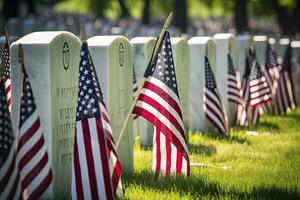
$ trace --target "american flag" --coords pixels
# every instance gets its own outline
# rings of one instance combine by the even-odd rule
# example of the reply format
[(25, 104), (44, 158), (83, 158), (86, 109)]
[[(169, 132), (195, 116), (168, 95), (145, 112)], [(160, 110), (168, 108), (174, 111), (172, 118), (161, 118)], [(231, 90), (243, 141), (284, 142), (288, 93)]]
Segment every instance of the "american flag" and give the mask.
[(208, 58), (205, 55), (205, 83), (204, 87), (203, 104), (203, 108), (205, 115), (205, 116), (220, 133), (227, 135), (229, 135), (228, 124), (227, 120), (226, 119), (225, 112), (217, 86), (214, 77)]
[(249, 51), (246, 58), (246, 64), (245, 71), (243, 76), (242, 85), (242, 94), (244, 102), (246, 113), (246, 117), (244, 117), (244, 121), (245, 125), (254, 124), (255, 124), (259, 121), (259, 117), (260, 113), (259, 112), (260, 106), (252, 107), (250, 104), (250, 89), (249, 80), (251, 68), (251, 66), (255, 64), (256, 60), (254, 59), (253, 58), (253, 52)]
[(174, 175), (181, 174), (189, 177), (190, 171), (190, 165), (187, 144), (179, 98), (176, 78), (169, 33), (165, 32), (159, 47), (158, 52), (155, 56), (154, 62), (150, 63), (144, 75), (146, 79), (145, 83), (138, 98), (138, 100), (133, 112), (143, 117), (152, 123), (155, 127), (155, 131), (153, 141), (153, 155), (152, 168), (156, 176)]
[(276, 89), (278, 84), (279, 74), (278, 68), (277, 65), (277, 60), (278, 56), (276, 51), (273, 49), (272, 49), (270, 45), (268, 45), (267, 50), (266, 56), (266, 60), (265, 65), (261, 68), (264, 75), (265, 76), (269, 86), (270, 86), (272, 93), (272, 101), (267, 102), (263, 107), (266, 113), (267, 112), (277, 112), (276, 99)]
[(249, 88), (250, 86), (250, 103), (252, 107), (257, 107), (255, 106), (261, 105), (271, 100), (271, 89), (264, 75), (261, 70), (259, 63), (258, 63), (254, 53), (250, 53), (248, 57), (250, 65)]
[(2, 77), (4, 81), (5, 87), (5, 91), (7, 98), (7, 102), (9, 110), (10, 113), (11, 109), (11, 105), (12, 101), (11, 96), (11, 88), (10, 71), (10, 57), (9, 44), (10, 43), (6, 42), (2, 53), (1, 60), (1, 66), (4, 66), (5, 68), (4, 72), (4, 76)]
[(242, 126), (246, 125), (245, 122), (246, 112), (245, 107), (242, 96), (241, 95), (241, 84), (239, 71), (235, 68), (231, 57), (229, 53), (228, 56), (228, 69), (227, 88), (228, 100), (236, 104), (237, 111), (236, 112), (236, 124), (242, 125)]
[(237, 69), (235, 69), (231, 56), (228, 53), (228, 71), (227, 88), (228, 100), (233, 102), (237, 104), (240, 104), (241, 102), (240, 89), (238, 85), (237, 73)]
[(279, 106), (281, 112), (288, 112), (295, 108), (295, 104), (294, 97), (291, 80), (291, 56), (292, 58), (291, 46), (289, 45), (286, 50), (283, 59), (282, 67), (280, 71), (280, 77), (278, 83), (278, 90), (277, 90), (279, 98), (281, 102), (278, 102)]
[(50, 185), (52, 181), (52, 173), (49, 162), (47, 151), (47, 146), (44, 139), (43, 132), (39, 118), (36, 106), (31, 87), (24, 65), (22, 65), (23, 77), (22, 91), (21, 100), (20, 113), (19, 132), (17, 138), (17, 158), (20, 175), (21, 184), (22, 188), (22, 195), (24, 199), (37, 199), (41, 197)]
[(21, 195), (21, 189), (19, 179), (19, 174), (16, 162), (16, 152), (14, 136), (12, 129), (12, 127), (9, 110), (8, 109), (7, 100), (5, 90), (4, 81), (0, 79), (0, 153), (1, 151), (0, 158), (0, 199), (20, 199)]
[(114, 149), (114, 143), (113, 139), (107, 111), (103, 98), (101, 90), (88, 48), (87, 43), (83, 42), (80, 55), (81, 57), (79, 69), (79, 84), (78, 103), (76, 115), (76, 131), (74, 149), (72, 180), (72, 199), (113, 199), (115, 191), (119, 195), (123, 195), (123, 190), (121, 180), (121, 175), (122, 171), (121, 166)]

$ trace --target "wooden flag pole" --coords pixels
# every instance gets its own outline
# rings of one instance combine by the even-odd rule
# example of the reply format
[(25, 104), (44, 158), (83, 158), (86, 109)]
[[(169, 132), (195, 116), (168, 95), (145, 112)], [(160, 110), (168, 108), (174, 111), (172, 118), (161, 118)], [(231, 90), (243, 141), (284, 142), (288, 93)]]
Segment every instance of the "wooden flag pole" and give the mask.
[(7, 45), (8, 43), (8, 48), (10, 48), (10, 38), (6, 27), (5, 26), (4, 33), (6, 41)]
[(80, 38), (81, 42), (85, 42), (87, 38), (86, 37), (86, 33), (84, 28), (82, 24), (80, 26)]
[[(145, 76), (142, 80), (142, 81), (135, 97), (133, 101), (128, 114), (126, 118), (123, 126), (120, 133), (118, 140), (116, 144), (116, 150), (118, 150), (122, 139), (124, 137), (125, 131), (127, 127), (132, 113), (137, 102), (141, 91), (146, 81), (146, 80)], [(173, 17), (173, 13), (171, 12), (166, 20), (162, 30), (160, 34), (154, 49), (153, 55), (151, 59), (150, 63), (154, 62), (155, 55), (156, 55), (163, 37), (165, 32), (166, 32), (170, 25)]]

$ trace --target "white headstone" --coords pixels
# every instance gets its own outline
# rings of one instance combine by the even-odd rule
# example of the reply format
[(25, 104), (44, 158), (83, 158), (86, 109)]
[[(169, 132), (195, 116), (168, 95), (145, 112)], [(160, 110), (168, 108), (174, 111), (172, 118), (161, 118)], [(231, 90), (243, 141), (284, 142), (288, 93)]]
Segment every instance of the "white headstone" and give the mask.
[(189, 103), (189, 127), (191, 131), (204, 131), (207, 129), (207, 125), (203, 110), (203, 93), (205, 73), (205, 55), (207, 49), (207, 55), (209, 59), (212, 68), (215, 73), (216, 66), (216, 59), (215, 55), (216, 49), (216, 44), (212, 37), (193, 37), (188, 40), (189, 48), (189, 64), (190, 80)]
[[(148, 65), (152, 55), (154, 48), (156, 39), (153, 37), (135, 37), (130, 41), (133, 46), (133, 64), (135, 71), (138, 86), (140, 86), (141, 80), (143, 79), (145, 71)], [(140, 135), (141, 141), (141, 145), (145, 147), (150, 146), (152, 146), (153, 140), (153, 138), (154, 128), (152, 124), (142, 117), (138, 117), (134, 122), (134, 129), (135, 135)]]
[(300, 41), (293, 41), (291, 42), (292, 52), (292, 59), (293, 67), (292, 72), (293, 84), (295, 95), (295, 99), (298, 105), (299, 105), (300, 101)]
[(226, 33), (222, 34), (216, 34), (215, 33), (214, 38), (216, 41), (216, 76), (215, 74), (217, 84), (221, 97), (222, 102), (225, 107), (227, 113), (229, 126), (235, 124), (236, 112), (236, 104), (230, 101), (228, 101), (227, 86), (228, 72), (228, 54), (230, 54), (234, 64), (236, 67), (235, 45), (235, 38), (233, 34), (229, 33)]
[(250, 35), (239, 35), (237, 36), (236, 37), (236, 49), (235, 47), (236, 63), (237, 63), (236, 67), (238, 67), (241, 77), (241, 79), (245, 71), (246, 63), (246, 52), (248, 51), (250, 40)]
[(186, 39), (182, 37), (171, 37), (171, 42), (173, 55), (174, 63), (176, 71), (176, 78), (178, 86), (180, 100), (183, 118), (186, 134), (188, 134), (189, 126), (189, 107), (188, 103), (189, 99), (189, 87), (190, 83), (189, 64), (189, 47)]
[(255, 44), (255, 51), (258, 63), (261, 65), (264, 65), (266, 60), (266, 54), (268, 42), (268, 37), (263, 35), (258, 35), (253, 37), (253, 40)]
[(284, 59), (284, 57), (286, 50), (290, 43), (290, 39), (286, 38), (281, 38), (279, 41), (278, 52), (282, 59), (283, 57)]
[(12, 43), (11, 50), (12, 71), (11, 75), (12, 79), (12, 118), (14, 130), (17, 130), (18, 122), (20, 99), (20, 66), (18, 62), (18, 44), (22, 44), (24, 52), (24, 65), (30, 81), (35, 99), (45, 139), (48, 149), (48, 153), (53, 175), (53, 183), (46, 193), (47, 198), (70, 198), (71, 178), (74, 139), (78, 86), (78, 78), (80, 53), (81, 43), (76, 36), (68, 32), (34, 32), (23, 37), (16, 42)]
[[(107, 105), (112, 129), (115, 142), (118, 140), (120, 132), (132, 103), (133, 95), (132, 91), (133, 83), (133, 74), (132, 51), (132, 46), (129, 42), (128, 39), (123, 36), (95, 36), (87, 40), (89, 48), (96, 70), (98, 76), (105, 101)], [(126, 171), (133, 172), (133, 134), (132, 121), (131, 119), (126, 130), (125, 136), (121, 142), (120, 147), (117, 153), (123, 168)]]

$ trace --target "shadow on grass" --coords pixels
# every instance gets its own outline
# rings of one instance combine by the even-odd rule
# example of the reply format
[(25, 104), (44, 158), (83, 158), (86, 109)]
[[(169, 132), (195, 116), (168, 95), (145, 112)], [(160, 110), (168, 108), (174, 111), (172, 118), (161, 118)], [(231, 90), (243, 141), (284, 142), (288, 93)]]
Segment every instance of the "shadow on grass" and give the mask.
[(190, 144), (189, 143), (188, 148), (190, 153), (199, 154), (203, 154), (207, 156), (210, 156), (217, 153), (217, 150), (215, 146), (213, 145), (206, 145), (198, 144), (200, 145)]
[[(175, 179), (167, 178), (162, 180), (156, 179), (151, 171), (143, 170), (145, 171), (138, 172), (132, 175), (124, 174), (124, 178), (125, 188), (132, 186), (132, 187), (139, 186), (144, 190), (152, 189), (162, 193), (177, 192), (181, 195), (188, 194), (194, 199), (200, 199), (204, 197), (208, 197), (214, 199), (228, 197), (231, 199), (300, 199), (300, 194), (294, 189), (287, 190), (287, 189), (275, 187), (276, 186), (264, 187), (253, 187), (253, 189), (245, 191), (239, 191), (235, 188), (239, 187), (224, 188), (218, 183), (211, 181), (205, 176), (192, 176), (187, 179), (181, 176), (180, 176)], [(126, 192), (124, 198), (122, 199), (126, 199)]]
[(268, 131), (274, 133), (279, 133), (281, 130), (278, 124), (273, 123), (273, 122), (266, 121), (262, 121), (257, 124), (249, 127), (249, 129), (253, 130), (264, 131)]
[(248, 145), (252, 143), (244, 136), (238, 135), (240, 136), (234, 135), (227, 136), (223, 135), (218, 134), (220, 133), (212, 132), (208, 132), (203, 134), (204, 136), (209, 138), (212, 139), (226, 142), (231, 143), (235, 143), (246, 144)]

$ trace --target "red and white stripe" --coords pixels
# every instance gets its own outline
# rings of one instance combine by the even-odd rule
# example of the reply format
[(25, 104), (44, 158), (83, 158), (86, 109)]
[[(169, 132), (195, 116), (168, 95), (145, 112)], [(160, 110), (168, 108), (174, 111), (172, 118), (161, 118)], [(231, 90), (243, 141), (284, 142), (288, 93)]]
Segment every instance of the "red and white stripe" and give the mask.
[(278, 102), (279, 112), (282, 113), (289, 112), (294, 109), (295, 109), (295, 103), (292, 88), (291, 80), (288, 71), (284, 71), (283, 73), (282, 71), (278, 82), (277, 99), (279, 100)]
[(212, 91), (204, 87), (203, 104), (203, 109), (206, 117), (218, 130), (220, 132), (226, 135), (229, 135), (228, 127), (226, 119), (224, 110), (219, 93), (215, 90), (216, 91)]
[(256, 124), (259, 120), (260, 113), (259, 112), (260, 106), (252, 107), (250, 104), (250, 92), (249, 79), (247, 78), (243, 78), (242, 85), (242, 93), (244, 104), (243, 110), (242, 112), (242, 116), (240, 121), (240, 125), (245, 126), (252, 124)]
[(11, 111), (11, 106), (12, 102), (11, 95), (11, 81), (9, 77), (5, 76), (3, 77), (5, 88), (5, 92), (7, 99), (7, 103), (9, 111), (10, 113)]
[(249, 83), (247, 78), (243, 78), (241, 85), (241, 90), (242, 102), (243, 103), (238, 105), (238, 124), (242, 126), (248, 126), (249, 123), (248, 118), (247, 110), (249, 105), (249, 86), (248, 82)]
[(15, 199), (20, 199), (21, 197), (21, 186), (19, 181), (19, 177), (18, 168), (16, 162), (16, 158), (14, 144), (10, 151), (9, 155), (5, 162), (1, 168), (0, 173), (0, 199), (10, 200)]
[(17, 139), (18, 142), (17, 147), (17, 160), (19, 169), (21, 185), (22, 185), (22, 193), (23, 199), (36, 199), (41, 197), (41, 196), (47, 189), (51, 183), (52, 179), (52, 173), (49, 165), (49, 161), (45, 141), (43, 135), (42, 129), (40, 125), (40, 122), (36, 109), (24, 122), (19, 129), (19, 133)]
[(263, 75), (261, 78), (252, 80), (249, 81), (250, 93), (250, 105), (254, 107), (258, 105), (266, 102), (270, 100), (271, 100), (271, 91), (266, 79)]
[(116, 152), (115, 147), (112, 131), (110, 124), (109, 117), (105, 103), (102, 100), (100, 103), (101, 117), (106, 143), (108, 150), (108, 160), (109, 164), (110, 176), (112, 183), (113, 190), (115, 194), (120, 197), (124, 195), (124, 192), (121, 179), (122, 172), (122, 168)]
[(142, 116), (152, 123), (153, 123), (156, 129), (153, 140), (154, 140), (153, 147), (153, 170), (157, 176), (182, 174), (189, 177), (190, 171), (190, 167), (187, 144), (186, 140), (179, 99), (177, 95), (166, 85), (161, 81), (151, 76), (148, 77), (140, 94), (136, 105), (134, 109), (134, 113)]
[(76, 131), (74, 148), (72, 176), (72, 199), (114, 199), (113, 188), (111, 188), (111, 184), (106, 184), (111, 182), (109, 166), (108, 159), (108, 153), (106, 147), (106, 142), (103, 131), (102, 122), (101, 117), (84, 119), (76, 122)]
[(237, 73), (237, 71), (235, 75), (229, 73), (228, 75), (227, 82), (227, 88), (228, 100), (238, 104), (241, 104), (241, 101), (240, 90), (238, 86)]

